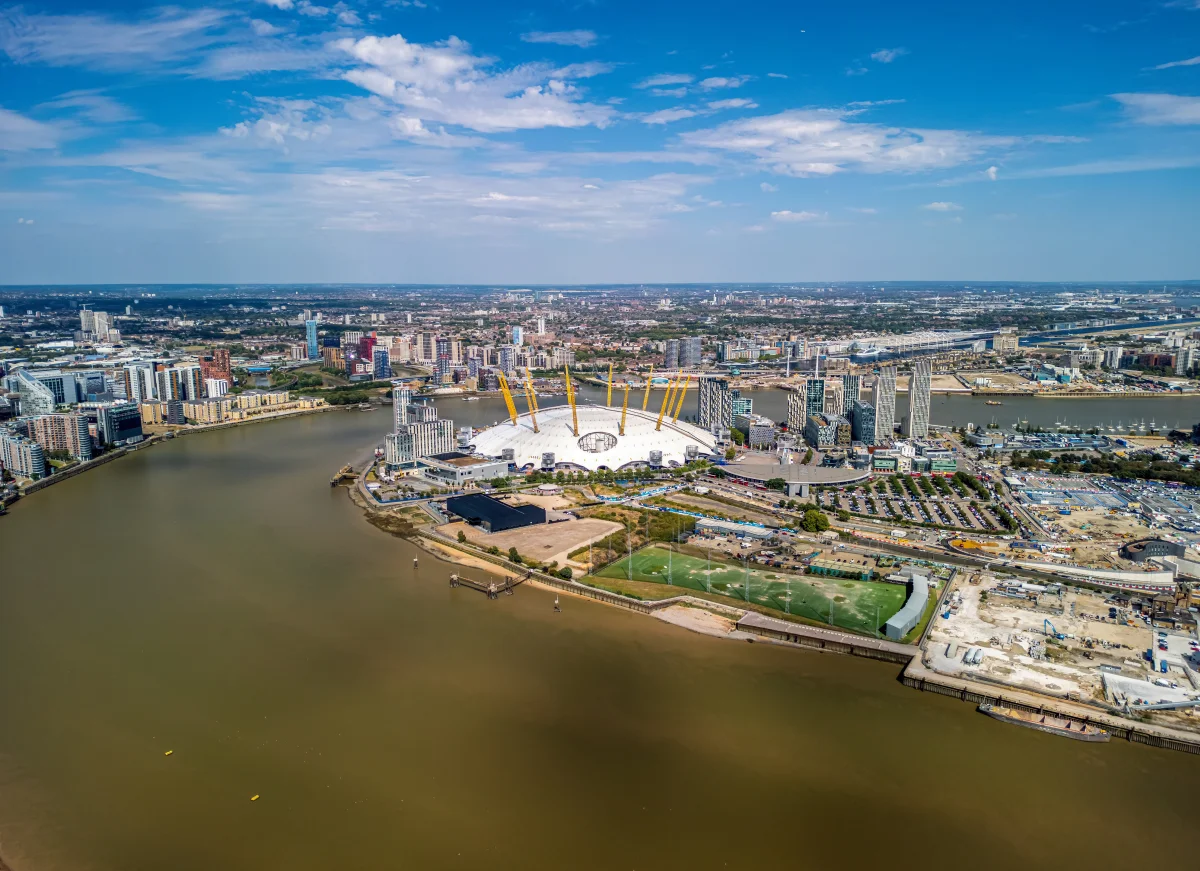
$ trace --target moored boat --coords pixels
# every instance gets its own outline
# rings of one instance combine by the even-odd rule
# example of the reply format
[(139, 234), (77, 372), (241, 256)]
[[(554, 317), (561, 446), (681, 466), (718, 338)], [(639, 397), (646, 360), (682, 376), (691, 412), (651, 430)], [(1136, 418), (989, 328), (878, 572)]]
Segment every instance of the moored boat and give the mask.
[(978, 706), (979, 711), (995, 719), (1049, 733), (1089, 742), (1106, 742), (1110, 740), (1110, 734), (1105, 730), (1087, 723), (1043, 712), (1029, 712), (985, 702)]

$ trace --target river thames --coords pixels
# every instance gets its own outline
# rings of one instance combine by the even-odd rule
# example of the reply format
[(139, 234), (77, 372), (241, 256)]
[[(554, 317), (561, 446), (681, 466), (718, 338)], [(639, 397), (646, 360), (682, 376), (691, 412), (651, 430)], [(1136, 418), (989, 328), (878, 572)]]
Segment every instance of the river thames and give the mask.
[[(187, 436), (120, 459), (22, 500), (0, 522), (0, 700), (0, 854), (17, 871), (261, 871), (265, 869), (668, 869), (888, 867), (1058, 868), (1189, 867), (1199, 757), (1127, 744), (1089, 745), (993, 722), (964, 703), (904, 688), (893, 666), (865, 660), (707, 638), (628, 612), (566, 597), (555, 614), (552, 593), (526, 588), (496, 602), (446, 583), (452, 568), (407, 543), (376, 530), (327, 478), (338, 466), (376, 445), (390, 424), (389, 410), (318, 415)], [(485, 404), (446, 400), (445, 413), (486, 417)]]

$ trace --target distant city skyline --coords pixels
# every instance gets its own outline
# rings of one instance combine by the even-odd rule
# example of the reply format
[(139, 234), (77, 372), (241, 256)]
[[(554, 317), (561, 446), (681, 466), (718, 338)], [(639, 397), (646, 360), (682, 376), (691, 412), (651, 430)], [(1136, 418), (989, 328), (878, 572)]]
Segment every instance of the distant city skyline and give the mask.
[(322, 5), (306, 0), (216, 0), (164, 5), (35, 1), (0, 8), (0, 282), (33, 284), (310, 282), (536, 284), (934, 280), (1171, 281), (1200, 276), (1196, 204), (1200, 191), (1200, 2), (925, 5), (920, 17), (903, 5), (873, 2), (850, 9), (793, 6), (731, 10), (726, 4), (531, 4), (519, 10), (472, 0), (435, 4), (350, 0)]

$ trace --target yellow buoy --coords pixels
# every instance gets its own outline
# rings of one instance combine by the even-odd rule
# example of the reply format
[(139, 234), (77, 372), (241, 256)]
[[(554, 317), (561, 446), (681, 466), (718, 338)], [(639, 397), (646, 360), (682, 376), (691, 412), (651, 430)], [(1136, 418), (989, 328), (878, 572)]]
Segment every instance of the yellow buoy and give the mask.
[(261, 797), (257, 794), (252, 796), (250, 800), (252, 801), (256, 801)]
[(165, 756), (169, 756), (173, 754), (173, 750), (169, 750), (164, 753)]

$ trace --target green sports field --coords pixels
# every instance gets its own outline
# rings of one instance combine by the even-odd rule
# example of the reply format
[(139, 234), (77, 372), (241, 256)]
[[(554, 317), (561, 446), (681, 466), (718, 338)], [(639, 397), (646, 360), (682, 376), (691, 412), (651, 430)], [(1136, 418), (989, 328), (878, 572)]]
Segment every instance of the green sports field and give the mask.
[(665, 546), (651, 545), (632, 555), (632, 572), (629, 557), (613, 563), (597, 573), (599, 577), (619, 578), (678, 586), (683, 591), (689, 589), (719, 594), (865, 634), (874, 634), (904, 604), (906, 587), (888, 583), (854, 581), (835, 578), (785, 574), (759, 566), (746, 568), (740, 564), (715, 559), (711, 561), (675, 552), (670, 554)]

